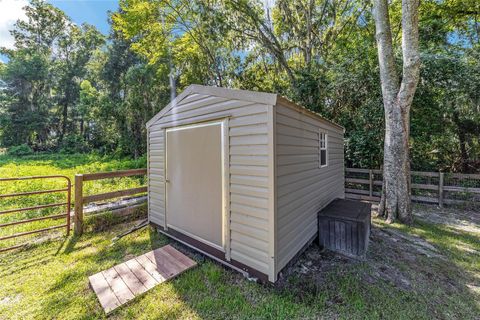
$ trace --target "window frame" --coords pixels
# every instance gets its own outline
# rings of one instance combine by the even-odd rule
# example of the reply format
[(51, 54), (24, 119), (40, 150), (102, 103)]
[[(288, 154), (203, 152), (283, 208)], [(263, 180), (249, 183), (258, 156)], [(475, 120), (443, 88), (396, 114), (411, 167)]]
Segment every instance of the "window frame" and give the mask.
[[(319, 144), (319, 168), (323, 168), (328, 166), (328, 136), (327, 132), (323, 130), (319, 130), (319, 140), (318, 138)], [(322, 165), (322, 151), (325, 151), (325, 164)]]

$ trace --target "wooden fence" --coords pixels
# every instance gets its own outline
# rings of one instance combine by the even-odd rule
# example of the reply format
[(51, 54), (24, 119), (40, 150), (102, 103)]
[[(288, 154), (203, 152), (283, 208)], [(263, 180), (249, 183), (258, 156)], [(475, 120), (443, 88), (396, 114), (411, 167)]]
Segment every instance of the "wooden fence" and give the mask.
[[(426, 172), (412, 171), (411, 174), (412, 201), (434, 204), (438, 204), (441, 208), (445, 204), (476, 205), (480, 205), (480, 174), (462, 174), (458, 173)], [(381, 170), (367, 169), (347, 168), (345, 174), (345, 198), (374, 201), (379, 201), (380, 199), (383, 178)]]
[(79, 174), (75, 175), (75, 198), (74, 213), (75, 211), (74, 220), (74, 233), (80, 236), (83, 232), (83, 206), (89, 203), (121, 197), (138, 194), (147, 192), (147, 186), (145, 186), (110, 192), (85, 196), (83, 193), (84, 182), (89, 181), (113, 178), (146, 175), (147, 173), (147, 169), (135, 169), (131, 170), (124, 170), (120, 171), (85, 174)]

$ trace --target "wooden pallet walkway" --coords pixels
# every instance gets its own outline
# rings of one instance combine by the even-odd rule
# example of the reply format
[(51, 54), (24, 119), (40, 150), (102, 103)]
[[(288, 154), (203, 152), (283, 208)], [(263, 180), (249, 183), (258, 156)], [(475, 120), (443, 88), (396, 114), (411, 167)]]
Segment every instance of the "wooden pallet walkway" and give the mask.
[(104, 310), (107, 314), (122, 305), (157, 285), (168, 280), (193, 267), (196, 266), (196, 262), (192, 260), (171, 246), (167, 245), (163, 247), (149, 252), (89, 277), (90, 284), (97, 296)]

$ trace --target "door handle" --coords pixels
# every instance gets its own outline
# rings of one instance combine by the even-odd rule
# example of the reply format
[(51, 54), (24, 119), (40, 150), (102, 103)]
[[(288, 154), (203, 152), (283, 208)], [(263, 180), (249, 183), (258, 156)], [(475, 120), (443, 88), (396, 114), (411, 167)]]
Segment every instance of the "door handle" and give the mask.
[(168, 183), (171, 181), (168, 179), (166, 179), (165, 182)]

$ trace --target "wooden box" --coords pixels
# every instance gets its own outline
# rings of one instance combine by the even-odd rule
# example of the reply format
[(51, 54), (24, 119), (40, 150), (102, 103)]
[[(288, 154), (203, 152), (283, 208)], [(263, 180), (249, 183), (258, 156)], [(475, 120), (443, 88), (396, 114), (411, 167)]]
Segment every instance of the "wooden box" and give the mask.
[(358, 201), (341, 199), (336, 199), (325, 208), (319, 212), (318, 220), (319, 226), (319, 243), (321, 247), (352, 257), (364, 259), (368, 248), (371, 222), (371, 204)]

